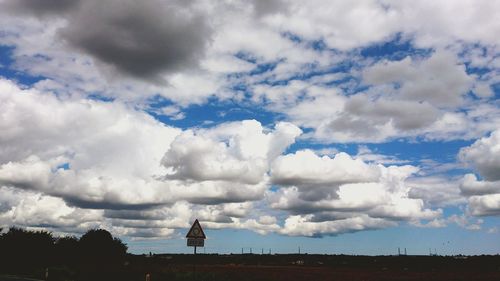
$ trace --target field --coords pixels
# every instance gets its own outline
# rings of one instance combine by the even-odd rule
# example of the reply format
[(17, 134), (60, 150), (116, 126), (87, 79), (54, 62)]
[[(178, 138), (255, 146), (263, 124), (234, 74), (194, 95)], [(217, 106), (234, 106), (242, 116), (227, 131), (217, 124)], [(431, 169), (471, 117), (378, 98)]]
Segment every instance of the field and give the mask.
[(127, 269), (136, 274), (148, 272), (152, 280), (260, 280), (354, 280), (496, 280), (500, 280), (500, 256), (449, 257), (431, 256), (371, 256), (321, 255), (175, 255), (158, 255), (153, 257), (133, 256)]
[[(153, 256), (135, 255), (128, 255), (124, 265), (109, 271), (104, 264), (97, 268), (79, 266), (77, 270), (57, 267), (49, 268), (49, 280), (146, 280), (146, 273), (151, 281), (170, 280), (229, 281), (264, 280), (290, 281), (301, 280), (350, 280), (354, 281), (369, 280), (479, 280), (500, 280), (500, 256), (457, 256), (453, 257), (433, 256), (365, 256), (292, 254), (288, 255), (255, 255), (250, 254), (238, 255), (196, 255), (166, 254)], [(38, 276), (30, 275), (43, 280), (43, 271)], [(13, 279), (0, 276), (0, 281)]]

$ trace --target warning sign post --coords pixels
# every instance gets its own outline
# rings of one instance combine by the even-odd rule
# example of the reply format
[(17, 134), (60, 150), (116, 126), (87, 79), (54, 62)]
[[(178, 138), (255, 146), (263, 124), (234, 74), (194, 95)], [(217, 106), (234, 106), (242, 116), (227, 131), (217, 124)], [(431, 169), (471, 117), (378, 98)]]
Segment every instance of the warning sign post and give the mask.
[(206, 237), (200, 224), (197, 218), (195, 221), (188, 232), (186, 236), (187, 240), (187, 246), (192, 247), (194, 247), (194, 254), (196, 254), (196, 251), (197, 247), (204, 247), (204, 241)]

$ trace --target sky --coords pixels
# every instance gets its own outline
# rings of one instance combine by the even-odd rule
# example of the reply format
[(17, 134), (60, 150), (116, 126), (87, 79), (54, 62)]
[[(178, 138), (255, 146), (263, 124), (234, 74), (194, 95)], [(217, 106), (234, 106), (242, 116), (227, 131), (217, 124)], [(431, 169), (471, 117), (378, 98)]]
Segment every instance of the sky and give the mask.
[(48, 230), (58, 235), (80, 235), (92, 228), (105, 228), (128, 244), (131, 253), (191, 253), (184, 238), (193, 221), (198, 218), (207, 235), (205, 253), (294, 253), (299, 251), (307, 253), (389, 255), (406, 248), (409, 254), (500, 254), (500, 1), (482, 0), (439, 1), (373, 0), (349, 1), (225, 0), (146, 0), (0, 0), (0, 228), (17, 227)]

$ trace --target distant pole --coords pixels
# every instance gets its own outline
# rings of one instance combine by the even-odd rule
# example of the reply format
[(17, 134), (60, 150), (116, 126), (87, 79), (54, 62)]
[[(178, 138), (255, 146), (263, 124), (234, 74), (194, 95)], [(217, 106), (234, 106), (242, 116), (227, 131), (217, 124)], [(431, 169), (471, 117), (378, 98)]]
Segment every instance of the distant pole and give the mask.
[(401, 254), (400, 251), (400, 247), (398, 247), (398, 256), (402, 255)]
[(194, 253), (196, 256), (197, 250), (197, 246), (194, 246)]
[(250, 247), (250, 254), (252, 254), (252, 247)]
[(269, 255), (271, 255), (271, 248), (269, 248)]
[(262, 250), (261, 255), (263, 255), (264, 254), (263, 247)]
[(241, 253), (242, 255), (244, 252), (244, 250), (242, 246)]
[(405, 257), (407, 255), (407, 251), (405, 246), (404, 251)]
[(298, 253), (301, 254), (300, 247), (299, 245), (298, 249)]

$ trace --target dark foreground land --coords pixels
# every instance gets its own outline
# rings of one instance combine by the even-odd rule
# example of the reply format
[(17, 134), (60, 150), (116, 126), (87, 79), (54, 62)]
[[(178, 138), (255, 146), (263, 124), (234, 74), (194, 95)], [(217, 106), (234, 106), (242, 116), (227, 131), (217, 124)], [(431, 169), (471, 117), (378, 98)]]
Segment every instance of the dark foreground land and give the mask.
[[(55, 267), (49, 268), (49, 280), (145, 280), (148, 273), (151, 281), (170, 280), (197, 280), (201, 281), (220, 280), (285, 280), (289, 281), (300, 280), (406, 280), (500, 280), (500, 256), (461, 256), (455, 257), (433, 256), (357, 256), (335, 255), (254, 255), (183, 255), (167, 254), (151, 256), (128, 255), (123, 265), (108, 268), (105, 264), (88, 266), (80, 265), (74, 268), (64, 267)], [(30, 277), (44, 279), (45, 270), (31, 273)], [(21, 280), (0, 275), (0, 281)]]

